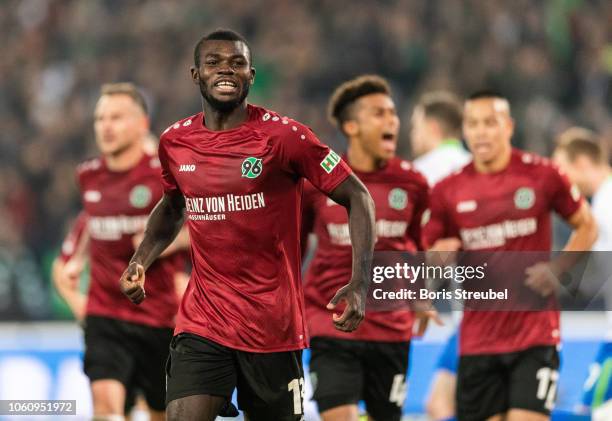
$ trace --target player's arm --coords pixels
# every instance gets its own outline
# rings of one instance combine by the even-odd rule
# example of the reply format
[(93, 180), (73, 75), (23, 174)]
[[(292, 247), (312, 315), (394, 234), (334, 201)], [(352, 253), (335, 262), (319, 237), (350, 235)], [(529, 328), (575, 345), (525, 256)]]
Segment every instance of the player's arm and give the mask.
[(560, 254), (550, 262), (538, 263), (526, 269), (525, 273), (527, 277), (525, 284), (544, 296), (550, 295), (558, 287), (558, 280), (563, 273), (569, 270), (584, 256), (584, 252), (589, 252), (597, 238), (597, 226), (588, 204), (580, 195), (576, 187), (572, 187), (567, 177), (561, 174), (555, 167), (551, 166), (545, 175), (548, 179), (546, 185), (551, 187), (551, 207), (572, 226), (573, 231), (568, 241)]
[(562, 251), (555, 259), (550, 262), (546, 262), (538, 263), (526, 269), (525, 273), (527, 277), (525, 284), (544, 296), (550, 295), (558, 286), (558, 280), (564, 272), (569, 271), (591, 248), (597, 239), (598, 231), (597, 225), (587, 201), (583, 201), (576, 212), (565, 220), (573, 229), (572, 233)]
[(374, 203), (369, 193), (364, 185), (354, 174), (350, 174), (343, 182), (330, 193), (329, 197), (336, 202), (347, 209), (349, 216), (349, 230), (352, 247), (352, 277), (348, 284), (343, 287), (337, 292), (328, 305), (328, 309), (334, 309), (340, 301), (346, 301), (346, 307), (342, 315), (333, 314), (333, 320), (337, 329), (348, 332), (355, 330), (365, 315), (365, 299), (369, 287), (371, 266), (375, 240), (375, 212)]
[[(171, 255), (180, 251), (188, 250), (190, 246), (190, 239), (188, 230), (186, 226), (183, 226), (176, 237), (165, 250), (161, 253), (159, 257), (166, 257)], [(137, 249), (144, 237), (144, 231), (134, 235), (133, 240), (134, 248)]]
[(598, 233), (597, 225), (589, 206), (586, 202), (583, 201), (579, 209), (567, 219), (568, 224), (574, 229), (563, 250), (564, 252), (585, 251), (590, 250), (597, 239)]
[(79, 280), (87, 259), (87, 252), (89, 244), (89, 235), (85, 228), (87, 223), (87, 215), (83, 212), (81, 212), (63, 242), (61, 254), (53, 261), (51, 274), (54, 285), (59, 295), (66, 303), (77, 320), (84, 319), (87, 297), (79, 289)]
[(183, 225), (185, 217), (185, 200), (179, 190), (167, 191), (153, 210), (148, 219), (143, 240), (135, 252), (128, 267), (121, 277), (120, 284), (122, 292), (128, 296), (132, 302), (139, 304), (144, 300), (145, 296), (144, 284), (146, 271), (177, 236)]

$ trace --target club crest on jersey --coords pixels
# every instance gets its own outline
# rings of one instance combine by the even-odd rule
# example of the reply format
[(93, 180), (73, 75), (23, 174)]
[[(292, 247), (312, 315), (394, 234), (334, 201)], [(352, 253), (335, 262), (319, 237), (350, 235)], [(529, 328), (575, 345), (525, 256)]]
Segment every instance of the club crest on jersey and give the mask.
[(247, 157), (242, 163), (241, 169), (242, 171), (242, 177), (245, 177), (251, 179), (258, 177), (261, 173), (263, 168), (262, 159), (253, 157)]
[(517, 189), (514, 195), (514, 202), (517, 209), (525, 210), (530, 208), (534, 205), (535, 201), (535, 193), (533, 189), (528, 187), (522, 187)]
[(151, 201), (152, 193), (149, 187), (145, 185), (137, 185), (131, 190), (129, 198), (131, 205), (137, 208), (145, 208)]
[(320, 163), (320, 165), (328, 174), (332, 172), (332, 171), (337, 165), (340, 161), (340, 158), (334, 151), (330, 150), (330, 151), (327, 155)]
[(388, 197), (388, 201), (390, 207), (396, 210), (402, 210), (406, 208), (408, 201), (408, 195), (406, 191), (400, 188), (395, 188), (390, 191)]

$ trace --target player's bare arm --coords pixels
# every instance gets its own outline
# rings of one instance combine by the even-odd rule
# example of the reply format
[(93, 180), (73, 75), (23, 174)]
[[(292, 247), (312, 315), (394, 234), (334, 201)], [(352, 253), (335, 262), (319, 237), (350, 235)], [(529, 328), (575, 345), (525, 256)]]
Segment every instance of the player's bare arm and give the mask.
[(121, 290), (133, 302), (137, 304), (141, 303), (145, 297), (144, 283), (145, 279), (145, 272), (177, 236), (184, 223), (185, 202), (183, 197), (178, 191), (175, 195), (166, 193), (153, 210), (148, 220), (143, 240), (132, 258), (128, 267), (123, 274), (120, 281)]
[[(166, 257), (183, 250), (188, 250), (190, 246), (190, 239), (188, 230), (186, 226), (183, 226), (176, 237), (165, 250), (161, 253), (159, 257)], [(133, 236), (133, 240), (134, 248), (137, 249), (144, 237), (144, 231), (143, 231)]]
[(346, 301), (346, 307), (342, 315), (334, 314), (333, 319), (336, 328), (342, 331), (350, 332), (356, 329), (365, 316), (365, 299), (369, 284), (370, 271), (375, 240), (375, 212), (373, 200), (365, 187), (356, 176), (351, 175), (328, 196), (333, 200), (347, 209), (349, 216), (349, 229), (353, 253), (352, 277), (349, 283), (338, 291), (327, 306), (333, 310), (340, 301)]
[(584, 254), (576, 252), (585, 252), (591, 249), (597, 238), (597, 225), (588, 204), (585, 201), (576, 212), (567, 219), (568, 224), (574, 229), (563, 250), (564, 253), (560, 254), (558, 258), (549, 263), (539, 263), (526, 269), (526, 285), (532, 288), (544, 296), (548, 296), (557, 288), (559, 276), (570, 269)]
[(79, 280), (81, 272), (77, 272), (75, 276), (71, 275), (75, 272), (70, 270), (71, 260), (67, 262), (63, 262), (60, 258), (56, 258), (53, 262), (52, 269), (52, 278), (56, 289), (58, 293), (66, 303), (77, 320), (83, 320), (85, 315), (86, 299), (87, 301), (86, 295), (79, 291)]

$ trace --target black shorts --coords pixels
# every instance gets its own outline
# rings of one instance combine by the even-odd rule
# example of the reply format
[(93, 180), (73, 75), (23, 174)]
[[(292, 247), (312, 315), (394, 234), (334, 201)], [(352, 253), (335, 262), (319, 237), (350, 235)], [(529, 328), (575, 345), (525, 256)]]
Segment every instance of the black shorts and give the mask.
[(167, 402), (194, 395), (211, 395), (229, 398), (237, 387), (239, 408), (245, 412), (251, 421), (298, 421), (303, 419), (303, 404), (304, 382), (301, 350), (270, 353), (255, 353), (235, 350), (194, 334), (185, 333), (173, 337), (170, 348), (170, 357), (166, 366), (167, 382)]
[(165, 377), (164, 368), (168, 355), (169, 345), (174, 330), (170, 328), (157, 328), (110, 318), (95, 316), (87, 316), (85, 323), (85, 343), (84, 370), (91, 382), (104, 379), (112, 379), (120, 381), (126, 388), (126, 403), (133, 398), (132, 394), (137, 389), (142, 392), (150, 408), (157, 411), (163, 411), (165, 407)]
[(359, 400), (364, 400), (368, 414), (376, 420), (394, 421), (401, 420), (402, 410), (406, 394), (406, 376), (409, 360), (410, 342), (385, 342), (363, 341), (318, 337), (311, 339), (310, 377), (314, 392), (313, 399), (317, 402), (319, 413), (342, 405), (357, 404)]
[(494, 415), (504, 413), (511, 409), (523, 409), (549, 415), (553, 408), (556, 397), (559, 363), (559, 356), (555, 346), (535, 346), (522, 351), (501, 354), (471, 355), (460, 356), (457, 383), (457, 418), (461, 421), (483, 420)]

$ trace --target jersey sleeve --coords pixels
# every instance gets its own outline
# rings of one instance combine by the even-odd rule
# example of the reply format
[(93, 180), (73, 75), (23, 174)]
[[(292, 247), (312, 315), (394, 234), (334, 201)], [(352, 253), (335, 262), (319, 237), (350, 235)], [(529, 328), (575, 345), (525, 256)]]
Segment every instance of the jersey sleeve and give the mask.
[(79, 248), (80, 241), (85, 241), (85, 231), (88, 219), (86, 212), (82, 210), (77, 217), (63, 241), (62, 244), (59, 257), (61, 261), (65, 263), (72, 258)]
[(422, 225), (423, 217), (429, 206), (429, 188), (427, 180), (421, 175), (417, 173), (418, 179), (418, 187), (415, 206), (411, 221), (409, 221), (409, 226), (408, 233), (410, 237), (415, 243), (419, 251), (424, 249), (422, 238)]
[(287, 169), (300, 177), (305, 177), (318, 189), (327, 194), (331, 193), (335, 188), (351, 174), (351, 169), (341, 158), (338, 154), (322, 143), (310, 129), (298, 123), (291, 121), (286, 125), (287, 129), (278, 135), (279, 139), (280, 158)]
[(165, 193), (173, 194), (180, 193), (180, 189), (178, 185), (174, 176), (170, 170), (170, 158), (167, 150), (168, 146), (168, 141), (166, 137), (162, 134), (159, 145), (158, 152), (158, 156), (161, 166), (161, 179), (163, 188)]
[(437, 183), (432, 190), (428, 202), (428, 208), (424, 213), (422, 217), (421, 238), (421, 244), (426, 251), (439, 239), (448, 237), (452, 235), (449, 228), (449, 217), (447, 208), (444, 202), (444, 191), (441, 185)]
[(551, 205), (555, 212), (565, 219), (569, 219), (580, 207), (583, 201), (583, 199), (577, 187), (577, 186), (571, 184), (568, 178), (563, 174), (561, 174), (557, 167), (551, 165), (549, 173), (547, 185), (551, 190)]

